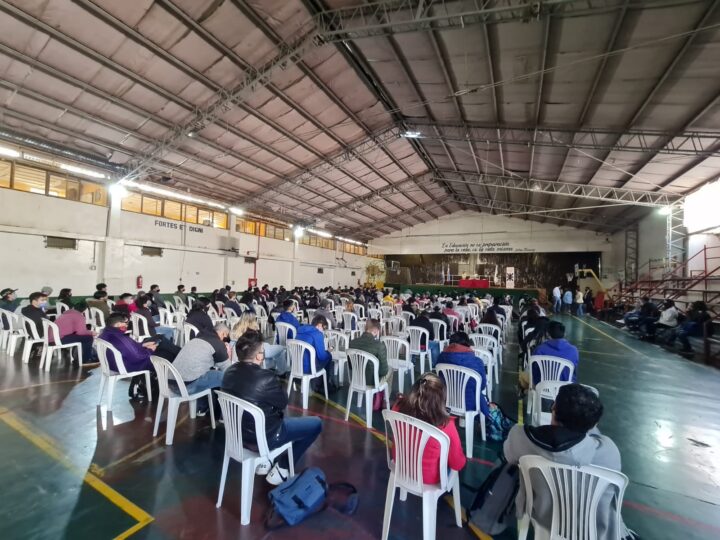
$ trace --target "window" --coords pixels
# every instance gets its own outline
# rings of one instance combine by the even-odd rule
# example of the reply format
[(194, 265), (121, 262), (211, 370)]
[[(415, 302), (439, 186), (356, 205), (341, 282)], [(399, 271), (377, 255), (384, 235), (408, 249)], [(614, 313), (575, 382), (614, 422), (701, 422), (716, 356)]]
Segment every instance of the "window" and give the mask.
[(47, 248), (64, 249), (77, 249), (77, 240), (72, 238), (57, 237), (51, 236), (47, 236), (45, 239)]
[(201, 225), (208, 226), (212, 226), (213, 222), (213, 217), (211, 211), (202, 209), (198, 209), (198, 214), (197, 223)]
[(15, 165), (13, 188), (17, 190), (22, 191), (40, 194), (46, 194), (47, 173), (43, 170), (25, 166), (23, 165)]
[(258, 224), (258, 233), (256, 233), (260, 236), (265, 236), (266, 234), (266, 224), (261, 222), (261, 223)]
[(9, 188), (11, 184), (12, 163), (7, 161), (0, 160), (0, 187)]
[(121, 208), (122, 210), (134, 212), (141, 212), (142, 208), (142, 195), (135, 193), (129, 193), (126, 197), (122, 199)]
[(82, 181), (80, 188), (80, 201), (86, 203), (103, 206), (107, 206), (107, 189), (102, 185), (92, 182)]
[(80, 182), (76, 180), (56, 175), (50, 174), (49, 180), (48, 195), (55, 197), (78, 201), (80, 196)]
[(190, 223), (196, 224), (198, 221), (197, 217), (198, 211), (197, 207), (190, 205), (184, 205), (184, 221)]
[(142, 213), (150, 215), (160, 216), (162, 213), (162, 200), (144, 195), (142, 197)]
[(182, 204), (174, 201), (164, 200), (163, 217), (174, 220), (182, 221)]
[(255, 235), (256, 234), (257, 226), (256, 222), (247, 220), (238, 219), (236, 223), (236, 231), (238, 232)]
[(226, 213), (218, 212), (213, 212), (213, 227), (217, 228), (226, 229), (228, 228), (228, 216)]

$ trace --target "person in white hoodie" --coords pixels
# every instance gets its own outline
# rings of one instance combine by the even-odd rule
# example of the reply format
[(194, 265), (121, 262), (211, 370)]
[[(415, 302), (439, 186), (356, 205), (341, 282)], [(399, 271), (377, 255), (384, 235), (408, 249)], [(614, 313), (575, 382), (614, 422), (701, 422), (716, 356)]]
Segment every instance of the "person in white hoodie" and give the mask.
[[(579, 384), (568, 384), (560, 388), (552, 409), (552, 424), (541, 426), (515, 425), (510, 431), (504, 446), (504, 454), (509, 464), (518, 464), (521, 456), (536, 455), (557, 463), (576, 466), (594, 465), (620, 471), (621, 459), (619, 450), (611, 439), (601, 434), (597, 427), (603, 411), (603, 405), (593, 391)], [(609, 490), (600, 500), (597, 511), (597, 540), (615, 540), (615, 497)], [(533, 503), (533, 517), (542, 528), (549, 530), (552, 519), (552, 500), (549, 488), (536, 488)], [(521, 484), (516, 500), (519, 518), (525, 506), (525, 493)], [(533, 486), (542, 486), (543, 479), (541, 475), (532, 473)], [(637, 538), (621, 523), (622, 538)]]

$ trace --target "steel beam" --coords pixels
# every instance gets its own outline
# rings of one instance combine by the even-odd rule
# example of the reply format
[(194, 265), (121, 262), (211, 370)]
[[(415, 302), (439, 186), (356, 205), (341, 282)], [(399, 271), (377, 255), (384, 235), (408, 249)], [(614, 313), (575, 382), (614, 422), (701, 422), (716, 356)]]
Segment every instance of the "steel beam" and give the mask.
[[(324, 41), (344, 41), (376, 36), (385, 36), (399, 33), (414, 32), (435, 29), (439, 30), (465, 27), (480, 24), (494, 24), (518, 21), (528, 22), (548, 16), (557, 17), (605, 12), (617, 9), (617, 2), (612, 0), (599, 0), (591, 4), (587, 1), (567, 0), (544, 0), (540, 1), (508, 0), (502, 6), (488, 7), (489, 3), (480, 1), (464, 2), (453, 0), (387, 0), (352, 6), (326, 10), (318, 14), (317, 22), (321, 29), (320, 34)], [(653, 4), (669, 2), (665, 0), (662, 2), (654, 1)]]
[[(449, 123), (435, 124), (430, 122), (407, 120), (408, 129), (420, 132), (419, 139), (465, 142), (469, 141), (494, 144), (501, 143), (508, 146), (568, 148), (574, 149), (617, 151), (688, 156), (719, 157), (720, 153), (715, 146), (720, 139), (720, 132), (702, 131), (692, 131), (672, 132), (653, 130), (631, 129), (623, 132), (605, 128), (580, 128), (576, 129), (545, 127), (537, 127), (537, 137), (533, 140), (535, 130), (531, 128), (491, 125)], [(439, 131), (439, 135), (435, 135), (435, 130)]]
[(609, 187), (586, 184), (580, 184), (534, 179), (529, 179), (516, 176), (480, 175), (470, 172), (440, 171), (435, 172), (446, 181), (451, 183), (455, 182), (464, 183), (471, 186), (501, 188), (533, 192), (613, 203), (627, 203), (635, 206), (658, 207), (664, 207), (679, 201), (682, 197), (673, 193), (636, 190), (624, 188)]

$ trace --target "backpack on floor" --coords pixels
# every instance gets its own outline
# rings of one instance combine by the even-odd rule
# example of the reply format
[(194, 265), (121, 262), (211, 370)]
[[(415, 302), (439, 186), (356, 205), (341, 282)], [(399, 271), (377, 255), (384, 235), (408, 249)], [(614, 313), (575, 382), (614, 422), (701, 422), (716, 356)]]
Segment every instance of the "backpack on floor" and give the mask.
[(266, 528), (273, 530), (288, 525), (292, 526), (300, 523), (309, 517), (324, 510), (329, 506), (328, 499), (331, 492), (344, 488), (348, 493), (345, 503), (341, 505), (331, 505), (337, 510), (348, 515), (352, 514), (356, 511), (358, 504), (358, 497), (356, 488), (349, 483), (341, 483), (328, 485), (324, 472), (315, 466), (287, 480), (269, 492), (271, 509), (265, 521)]
[(497, 403), (491, 402), (489, 405), (489, 413), (486, 418), (487, 437), (491, 440), (501, 442), (506, 440), (510, 430), (517, 422), (506, 415), (502, 409)]
[(519, 469), (517, 465), (512, 465), (503, 459), (492, 471), (480, 487), (468, 512), (469, 524), (473, 525), (488, 535), (494, 535), (502, 533), (507, 527), (515, 522), (515, 500), (519, 487)]

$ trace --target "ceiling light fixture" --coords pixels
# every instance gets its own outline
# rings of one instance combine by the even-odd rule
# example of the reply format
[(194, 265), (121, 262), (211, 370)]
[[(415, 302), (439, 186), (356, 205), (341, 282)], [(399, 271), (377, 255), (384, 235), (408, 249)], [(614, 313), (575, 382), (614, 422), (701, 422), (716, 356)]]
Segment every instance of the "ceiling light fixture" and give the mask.
[(422, 135), (422, 133), (418, 131), (408, 131), (410, 130), (406, 131), (402, 134), (402, 137), (407, 138), (420, 138)]
[(235, 215), (239, 216), (243, 216), (245, 212), (244, 211), (243, 209), (235, 207), (231, 207), (230, 209), (229, 207), (229, 211)]
[(672, 207), (670, 206), (664, 206), (658, 209), (658, 213), (661, 215), (666, 216), (670, 215), (672, 212)]
[(9, 157), (17, 158), (21, 156), (20, 152), (10, 148), (0, 146), (0, 155), (6, 156)]
[(109, 187), (110, 196), (114, 199), (122, 199), (128, 196), (129, 192), (128, 191), (123, 184), (118, 182), (119, 183), (113, 184)]
[(298, 238), (302, 237), (305, 231), (304, 227), (300, 226), (295, 226), (294, 229), (294, 235), (297, 239)]

